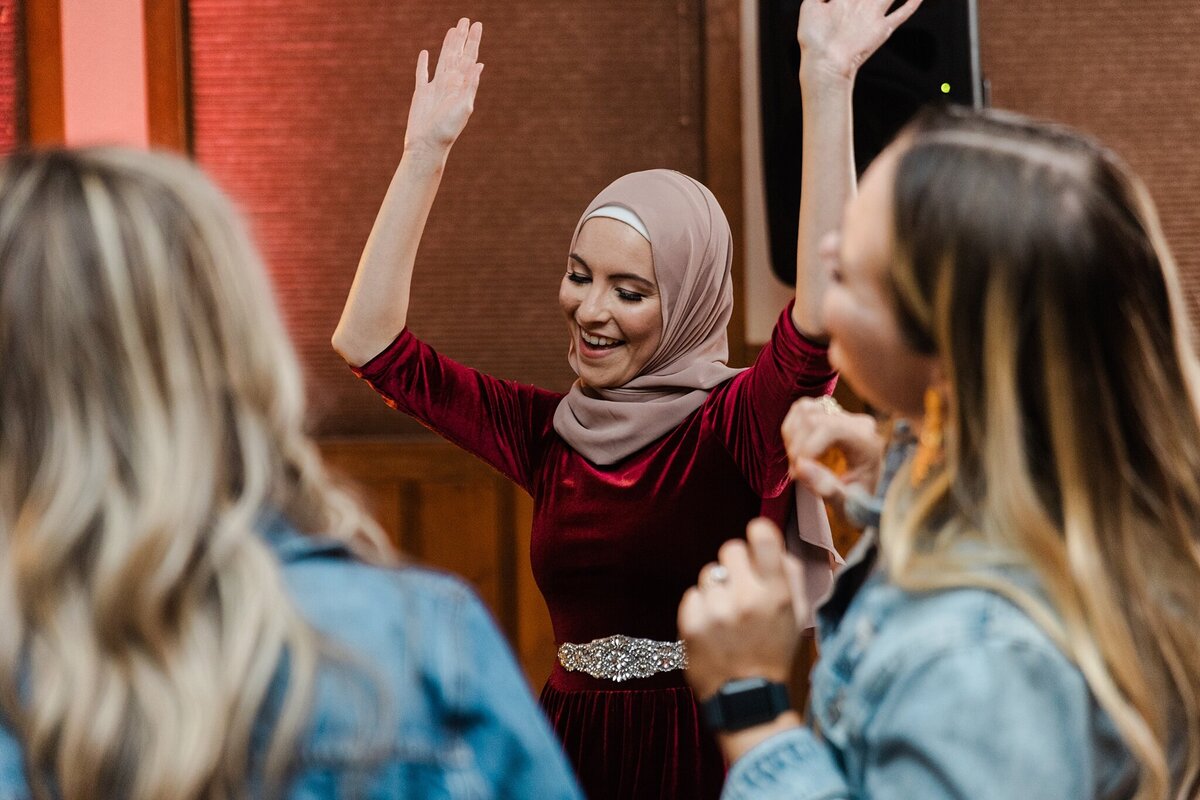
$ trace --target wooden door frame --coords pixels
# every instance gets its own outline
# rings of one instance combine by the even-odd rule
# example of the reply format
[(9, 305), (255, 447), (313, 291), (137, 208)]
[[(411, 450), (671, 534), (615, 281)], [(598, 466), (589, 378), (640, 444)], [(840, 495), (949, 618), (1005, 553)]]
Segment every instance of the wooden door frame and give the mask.
[[(148, 127), (150, 146), (190, 153), (188, 49), (186, 35), (186, 0), (142, 0), (143, 5)], [(32, 146), (53, 146), (65, 143), (64, 77), (62, 41), (62, 0), (24, 0), (21, 10), (24, 29), (25, 62), (24, 67), (27, 139)]]
[(190, 108), (190, 79), (186, 0), (143, 0), (145, 38), (147, 106), (149, 139), (152, 146), (190, 154), (192, 150)]
[(24, 96), (26, 109), (27, 141), (34, 146), (62, 145), (65, 140), (65, 121), (61, 21), (61, 0), (26, 0), (21, 5), (22, 21), (24, 28)]
[(741, 54), (741, 0), (700, 0), (702, 9), (703, 35), (701, 46), (704, 79), (703, 100), (703, 152), (705, 180), (726, 213), (735, 245), (733, 267), (734, 296), (735, 300), (733, 314), (729, 327), (730, 363), (737, 366), (747, 366), (750, 355), (746, 343), (744, 267), (746, 254), (744, 231), (744, 198), (742, 161)]

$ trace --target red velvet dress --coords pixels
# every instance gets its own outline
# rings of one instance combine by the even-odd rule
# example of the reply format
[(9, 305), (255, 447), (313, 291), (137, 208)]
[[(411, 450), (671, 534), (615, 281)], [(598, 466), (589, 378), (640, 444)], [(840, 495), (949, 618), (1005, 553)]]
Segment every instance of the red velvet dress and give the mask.
[[(836, 380), (823, 348), (800, 337), (785, 310), (754, 366), (714, 389), (703, 405), (670, 433), (614, 465), (597, 467), (573, 450), (555, 431), (551, 421), (562, 394), (489, 377), (440, 356), (408, 332), (358, 371), (389, 403), (487, 462), (528, 491), (535, 503), (531, 543), (532, 570), (551, 613), (556, 642), (585, 643), (615, 634), (665, 641), (677, 640), (676, 615), (680, 598), (725, 540), (743, 534), (746, 522), (760, 513), (763, 498), (777, 496), (788, 486), (780, 425), (791, 403), (799, 396), (828, 394)], [(724, 779), (723, 758), (703, 724), (681, 670), (617, 683), (556, 667), (541, 694), (542, 704), (590, 798), (717, 798)]]

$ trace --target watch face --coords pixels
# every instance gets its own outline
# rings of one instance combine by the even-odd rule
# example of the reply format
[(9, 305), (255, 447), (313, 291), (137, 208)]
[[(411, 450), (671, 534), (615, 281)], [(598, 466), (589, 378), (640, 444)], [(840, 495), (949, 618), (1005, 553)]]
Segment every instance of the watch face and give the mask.
[(776, 707), (773, 696), (769, 689), (770, 684), (762, 679), (749, 679), (728, 683), (722, 690), (724, 709), (728, 720), (744, 721), (752, 719), (758, 722), (774, 719), (780, 712)]
[(761, 678), (749, 678), (729, 682), (723, 685), (713, 697), (704, 704), (706, 716), (713, 727), (720, 730), (734, 731), (773, 720), (790, 706), (786, 688), (783, 684), (771, 682)]

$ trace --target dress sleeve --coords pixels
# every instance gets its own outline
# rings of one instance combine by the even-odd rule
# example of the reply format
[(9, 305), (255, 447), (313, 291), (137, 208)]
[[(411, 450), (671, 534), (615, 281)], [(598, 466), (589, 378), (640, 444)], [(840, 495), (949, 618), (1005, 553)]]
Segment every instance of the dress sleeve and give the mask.
[(550, 392), (485, 375), (441, 355), (405, 329), (389, 347), (353, 372), (368, 383), (391, 406), (407, 414), (447, 440), (482, 459), (530, 493), (542, 443), (552, 427), (552, 416), (560, 396)]
[(763, 497), (775, 497), (787, 486), (787, 460), (780, 427), (792, 403), (801, 396), (819, 396), (832, 393), (838, 375), (829, 364), (826, 347), (810, 341), (798, 332), (791, 318), (790, 303), (778, 319), (770, 340), (763, 348), (753, 366), (739, 374), (710, 399), (706, 413), (715, 434), (723, 443), (752, 488)]

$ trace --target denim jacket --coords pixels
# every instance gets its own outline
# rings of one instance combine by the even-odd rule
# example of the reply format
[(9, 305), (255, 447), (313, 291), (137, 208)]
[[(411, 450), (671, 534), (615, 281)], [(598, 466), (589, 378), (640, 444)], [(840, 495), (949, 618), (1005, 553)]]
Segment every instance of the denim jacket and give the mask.
[(731, 768), (722, 799), (794, 800), (875, 799), (1067, 800), (1132, 797), (1135, 788), (1133, 763), (1108, 718), (1097, 705), (1082, 674), (1027, 615), (1002, 596), (982, 589), (966, 588), (911, 595), (872, 571), (875, 547), (869, 532), (818, 615), (821, 657), (812, 674), (809, 726), (778, 734), (744, 755)]
[[(358, 669), (365, 680), (346, 680), (347, 669), (326, 666), (319, 675), (308, 730), (298, 746), (296, 773), (285, 794), (291, 800), (357, 797), (364, 800), (458, 798), (582, 798), (561, 749), (539, 710), (505, 642), (476, 596), (457, 579), (420, 568), (384, 569), (360, 564), (339, 543), (299, 535), (281, 521), (270, 525), (264, 536), (282, 561), (285, 583), (301, 614)], [(19, 745), (7, 730), (0, 730), (0, 800), (19, 800), (28, 796)], [(287, 668), (284, 663), (264, 705), (263, 721), (279, 702)], [(260, 754), (271, 724), (260, 723), (252, 749)]]

